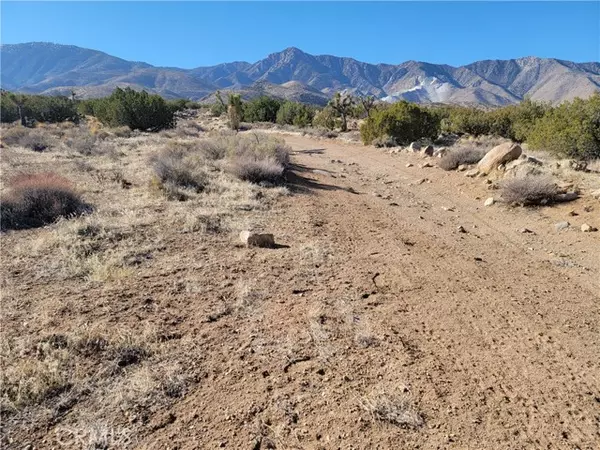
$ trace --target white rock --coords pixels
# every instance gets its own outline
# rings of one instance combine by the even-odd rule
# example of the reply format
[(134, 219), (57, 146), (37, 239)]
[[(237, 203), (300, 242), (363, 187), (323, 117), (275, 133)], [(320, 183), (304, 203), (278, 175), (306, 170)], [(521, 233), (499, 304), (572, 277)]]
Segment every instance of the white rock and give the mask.
[(408, 168), (413, 167), (413, 164), (411, 163), (407, 163), (406, 166)]
[(583, 224), (581, 227), (581, 231), (584, 232), (594, 232), (598, 229), (588, 224)]
[(471, 177), (471, 178), (475, 177), (479, 174), (479, 170), (476, 168), (466, 171), (464, 175), (467, 177)]
[(560, 231), (569, 228), (570, 224), (568, 221), (563, 221), (555, 224), (555, 227), (556, 231)]
[(495, 202), (494, 198), (492, 197), (490, 197), (484, 202), (484, 206), (492, 206)]
[(240, 233), (240, 238), (243, 243), (248, 247), (252, 247), (273, 248), (275, 245), (274, 238), (273, 234), (265, 234), (255, 233), (245, 230)]

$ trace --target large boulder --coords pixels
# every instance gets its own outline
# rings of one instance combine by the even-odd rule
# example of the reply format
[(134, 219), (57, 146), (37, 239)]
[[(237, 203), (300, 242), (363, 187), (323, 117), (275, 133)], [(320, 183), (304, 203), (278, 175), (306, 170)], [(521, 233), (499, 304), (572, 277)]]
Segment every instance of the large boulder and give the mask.
[(521, 147), (517, 144), (508, 142), (497, 146), (490, 150), (477, 165), (477, 167), (482, 174), (487, 174), (498, 167), (500, 165), (515, 160), (521, 155), (522, 151)]

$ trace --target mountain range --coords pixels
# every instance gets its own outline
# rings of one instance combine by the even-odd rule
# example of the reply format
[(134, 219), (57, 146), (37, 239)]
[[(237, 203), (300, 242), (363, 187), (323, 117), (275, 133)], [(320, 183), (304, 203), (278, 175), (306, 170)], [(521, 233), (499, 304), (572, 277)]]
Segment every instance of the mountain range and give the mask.
[(409, 61), (397, 65), (364, 63), (351, 58), (322, 55), (312, 55), (293, 47), (274, 53), (255, 63), (233, 62), (191, 69), (156, 67), (146, 63), (127, 61), (102, 52), (68, 45), (36, 42), (19, 44), (5, 44), (0, 47), (0, 86), (5, 90), (48, 95), (69, 94), (73, 91), (82, 99), (108, 95), (117, 87), (130, 87), (156, 93), (168, 98), (183, 98), (202, 101), (211, 101), (216, 90), (241, 92), (244, 98), (266, 95), (323, 105), (335, 92), (345, 90), (358, 95), (372, 95), (386, 101), (407, 100), (420, 103), (447, 103), (495, 106), (517, 103), (526, 97), (557, 103), (577, 97), (585, 98), (600, 90), (600, 62), (579, 63), (549, 58), (527, 57), (508, 60), (485, 60), (458, 67), (448, 65)]

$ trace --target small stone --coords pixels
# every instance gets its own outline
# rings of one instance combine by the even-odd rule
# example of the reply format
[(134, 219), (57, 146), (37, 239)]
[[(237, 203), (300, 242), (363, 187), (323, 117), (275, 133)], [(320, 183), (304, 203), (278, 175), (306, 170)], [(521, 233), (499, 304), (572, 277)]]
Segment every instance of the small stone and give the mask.
[(518, 231), (521, 233), (526, 234), (536, 234), (533, 231), (527, 228), (522, 228)]
[(457, 230), (460, 233), (467, 233), (466, 229), (462, 226), (462, 225), (458, 227)]
[(406, 166), (408, 168), (413, 167), (413, 164), (411, 163), (407, 163)]
[(578, 216), (578, 213), (573, 210), (569, 211), (568, 215), (572, 217), (574, 216)]
[(471, 178), (475, 177), (479, 174), (479, 170), (476, 168), (469, 170), (465, 172), (465, 176), (467, 177), (471, 177)]
[(581, 227), (581, 231), (584, 232), (593, 232), (597, 231), (597, 228), (585, 223)]
[(592, 192), (591, 191), (591, 195), (593, 198), (600, 199), (600, 189), (596, 190)]
[(492, 197), (490, 197), (484, 202), (484, 206), (492, 206), (495, 202), (494, 198)]
[(252, 247), (271, 248), (275, 247), (274, 237), (273, 234), (263, 234), (255, 233), (245, 230), (240, 233), (240, 238), (243, 243), (248, 247)]
[(431, 163), (428, 162), (421, 164), (420, 168), (429, 168), (434, 166)]
[(467, 166), (463, 164), (462, 164), (457, 167), (457, 171), (461, 172), (467, 170)]
[(556, 231), (560, 231), (566, 229), (570, 226), (570, 223), (567, 221), (563, 221), (555, 224), (555, 229)]

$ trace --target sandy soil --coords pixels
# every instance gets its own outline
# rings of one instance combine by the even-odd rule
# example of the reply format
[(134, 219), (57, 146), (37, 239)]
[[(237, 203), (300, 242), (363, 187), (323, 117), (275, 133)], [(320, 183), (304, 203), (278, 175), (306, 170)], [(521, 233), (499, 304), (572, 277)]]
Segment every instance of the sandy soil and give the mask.
[[(137, 430), (124, 446), (147, 449), (244, 448), (352, 449), (433, 448), (479, 449), (564, 448), (594, 449), (600, 447), (600, 233), (580, 233), (578, 224), (600, 225), (600, 204), (587, 196), (569, 205), (519, 210), (499, 204), (484, 208), (484, 199), (497, 194), (480, 178), (465, 178), (462, 173), (419, 167), (423, 160), (413, 154), (390, 155), (374, 148), (288, 135), (285, 140), (294, 148), (294, 171), (287, 176), (293, 195), (279, 199), (275, 207), (255, 222), (263, 231), (275, 233), (278, 249), (247, 249), (238, 245), (234, 234), (201, 240), (195, 233), (162, 235), (160, 254), (123, 284), (96, 285), (85, 291), (68, 283), (37, 285), (15, 268), (11, 281), (16, 296), (29, 296), (21, 316), (11, 316), (10, 327), (26, 320), (26, 311), (50, 297), (68, 298), (72, 304), (90, 303), (90, 309), (70, 308), (53, 327), (63, 330), (75, 309), (89, 321), (101, 321), (140, 330), (149, 323), (159, 324), (179, 364), (194, 377), (185, 395), (167, 406), (150, 404), (128, 415), (116, 413), (109, 421), (125, 436), (128, 429)], [(27, 435), (17, 432), (10, 449), (29, 442), (36, 448), (60, 448), (56, 423)], [(373, 407), (375, 398), (385, 398), (410, 415), (400, 425), (384, 420)], [(62, 420), (61, 426), (78, 422), (77, 406)], [(553, 226), (558, 220), (570, 220), (572, 228), (557, 233)], [(237, 296), (235, 312), (226, 307), (231, 296)], [(74, 440), (63, 447), (78, 448)]]

